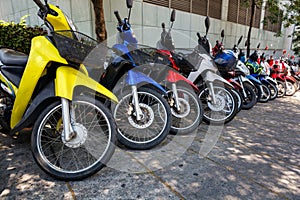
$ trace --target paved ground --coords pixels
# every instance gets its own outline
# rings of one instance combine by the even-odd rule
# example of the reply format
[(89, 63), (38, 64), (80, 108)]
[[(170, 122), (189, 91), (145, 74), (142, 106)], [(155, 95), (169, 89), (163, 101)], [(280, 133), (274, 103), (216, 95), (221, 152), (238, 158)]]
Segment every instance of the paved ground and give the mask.
[(202, 124), (195, 136), (170, 136), (169, 140), (155, 150), (143, 152), (131, 152), (118, 149), (108, 167), (102, 170), (94, 176), (79, 182), (68, 182), (56, 181), (42, 172), (34, 162), (30, 151), (29, 134), (23, 133), (17, 140), (0, 133), (0, 199), (148, 199), (300, 199), (300, 91), (293, 97), (287, 97), (264, 104), (258, 104), (252, 109), (248, 111), (241, 111), (232, 122), (224, 127), (210, 127)]

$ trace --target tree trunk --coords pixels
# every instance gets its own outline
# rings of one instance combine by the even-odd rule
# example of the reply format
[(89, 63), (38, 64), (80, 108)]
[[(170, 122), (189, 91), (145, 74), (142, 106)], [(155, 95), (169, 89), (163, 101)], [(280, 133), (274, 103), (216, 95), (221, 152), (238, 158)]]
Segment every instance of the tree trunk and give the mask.
[(91, 0), (93, 4), (94, 11), (95, 17), (95, 31), (97, 38), (98, 41), (101, 42), (105, 41), (107, 38), (107, 33), (105, 23), (104, 15), (103, 4), (103, 0)]
[(255, 10), (256, 6), (255, 0), (251, 0), (251, 14), (250, 23), (247, 39), (247, 57), (251, 56), (250, 55), (250, 49), (251, 43), (250, 41), (251, 37), (251, 33), (254, 21), (255, 14)]

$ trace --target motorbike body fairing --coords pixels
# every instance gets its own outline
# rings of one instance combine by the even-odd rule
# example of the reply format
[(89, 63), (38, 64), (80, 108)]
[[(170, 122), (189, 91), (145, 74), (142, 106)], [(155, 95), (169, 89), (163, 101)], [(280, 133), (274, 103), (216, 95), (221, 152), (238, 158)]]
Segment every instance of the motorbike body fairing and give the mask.
[[(51, 96), (38, 94), (46, 88), (40, 85), (40, 80), (48, 76), (46, 75), (53, 69), (53, 63), (56, 63), (56, 71), (51, 79), (55, 81), (52, 88), (54, 97), (63, 97), (72, 100), (73, 96), (73, 92), (76, 87), (81, 86), (86, 87), (116, 102), (117, 102), (117, 98), (112, 93), (95, 81), (88, 77), (84, 70), (74, 68), (70, 67), (65, 59), (61, 57), (56, 47), (55, 47), (47, 36), (39, 36), (34, 38), (33, 37), (31, 49), (26, 66), (17, 66), (20, 71), (14, 73), (13, 76), (9, 76), (9, 72), (16, 67), (6, 66), (2, 66), (3, 70), (3, 74), (1, 71), (0, 79), (4, 85), (11, 90), (11, 95), (14, 99), (13, 109), (12, 110), (10, 124), (11, 128), (13, 128), (12, 132), (15, 132), (23, 128), (25, 123), (29, 116), (25, 115), (26, 110), (34, 110), (44, 101)], [(12, 78), (8, 79), (5, 75)], [(26, 113), (34, 113), (32, 111)], [(35, 104), (30, 104), (35, 101)], [(50, 80), (46, 83), (52, 82)], [(34, 99), (40, 99), (38, 101)]]

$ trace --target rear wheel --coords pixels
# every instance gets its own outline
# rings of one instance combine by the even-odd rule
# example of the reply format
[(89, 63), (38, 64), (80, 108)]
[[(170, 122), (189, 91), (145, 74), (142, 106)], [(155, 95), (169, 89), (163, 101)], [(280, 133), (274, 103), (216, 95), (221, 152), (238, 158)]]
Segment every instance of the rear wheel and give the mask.
[(64, 137), (64, 132), (62, 118), (62, 107), (60, 101), (56, 101), (45, 108), (38, 118), (34, 126), (31, 139), (31, 144), (33, 156), (37, 163), (45, 172), (58, 179), (67, 180), (80, 180), (94, 174), (104, 167), (113, 154), (115, 147), (115, 143), (116, 127), (110, 111), (101, 102), (90, 97), (81, 97), (71, 102), (70, 105), (70, 111), (72, 114), (72, 126), (76, 134), (67, 142)]

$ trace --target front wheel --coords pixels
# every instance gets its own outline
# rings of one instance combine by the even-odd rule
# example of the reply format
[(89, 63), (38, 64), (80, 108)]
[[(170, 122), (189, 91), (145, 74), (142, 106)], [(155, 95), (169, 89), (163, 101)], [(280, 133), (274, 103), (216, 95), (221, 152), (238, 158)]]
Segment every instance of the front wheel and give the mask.
[(242, 108), (242, 104), (243, 100), (242, 95), (237, 89), (233, 88), (232, 87), (231, 91), (236, 97), (238, 104), (237, 109), (238, 107), (237, 112), (240, 112)]
[(260, 88), (260, 86), (256, 86), (258, 87), (258, 102), (263, 103), (267, 103), (269, 101), (271, 94), (271, 93), (268, 87), (264, 84), (262, 84)]
[(278, 80), (277, 81), (277, 86), (278, 92), (277, 97), (280, 97), (278, 98), (285, 96), (286, 92), (286, 87), (285, 82)]
[(269, 88), (270, 92), (270, 100), (274, 100), (278, 95), (278, 90), (276, 86), (277, 85), (275, 85), (271, 83), (270, 83), (266, 86)]
[(33, 156), (38, 165), (48, 174), (58, 179), (67, 181), (80, 180), (90, 176), (102, 169), (112, 156), (115, 148), (116, 134), (116, 126), (109, 110), (99, 101), (90, 97), (81, 97), (71, 102), (70, 107), (72, 126), (74, 130), (74, 134), (70, 141), (65, 141), (62, 118), (62, 106), (60, 101), (57, 101), (47, 106), (37, 119), (33, 129), (31, 140), (31, 144)]
[(179, 105), (180, 110), (176, 106), (175, 99), (175, 95), (174, 95), (172, 90), (168, 90), (168, 101), (171, 108), (172, 116), (172, 121), (171, 132), (178, 134), (183, 134), (190, 133), (195, 130), (196, 130), (200, 123), (201, 123), (203, 115), (202, 105), (199, 98), (198, 97), (193, 90), (192, 90), (187, 87), (181, 86), (177, 86), (177, 93)]
[(296, 93), (297, 89), (298, 86), (294, 83), (290, 81), (286, 81), (286, 96), (292, 96)]
[(137, 113), (135, 109), (135, 104), (132, 92), (131, 90), (126, 90), (121, 92), (120, 95), (121, 96), (119, 103), (113, 108), (113, 113), (117, 126), (118, 133), (117, 134), (118, 140), (124, 145), (132, 149), (149, 149), (159, 144), (165, 139), (169, 132), (171, 127), (172, 119), (171, 111), (169, 106), (167, 102), (160, 93), (150, 88), (146, 87), (141, 87), (137, 89), (138, 101), (139, 106), (142, 112), (142, 115), (140, 119), (137, 119)]
[(247, 110), (252, 108), (257, 102), (257, 97), (256, 95), (254, 86), (253, 86), (250, 84), (246, 82), (244, 82), (243, 85), (244, 91), (241, 90), (240, 92), (243, 94), (243, 100), (242, 109)]
[(225, 86), (214, 84), (213, 87), (216, 101), (214, 103), (208, 88), (204, 88), (204, 89), (200, 91), (199, 97), (202, 103), (204, 112), (203, 119), (203, 121), (209, 124), (222, 124), (230, 122), (234, 117), (237, 113), (238, 108), (238, 104), (237, 100), (235, 96), (231, 91), (231, 89)]

